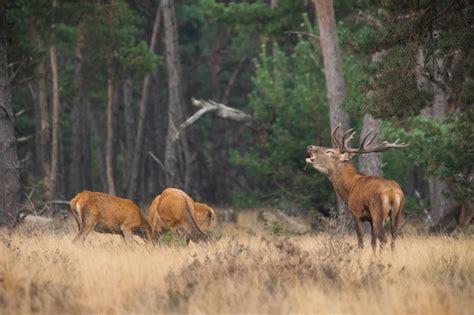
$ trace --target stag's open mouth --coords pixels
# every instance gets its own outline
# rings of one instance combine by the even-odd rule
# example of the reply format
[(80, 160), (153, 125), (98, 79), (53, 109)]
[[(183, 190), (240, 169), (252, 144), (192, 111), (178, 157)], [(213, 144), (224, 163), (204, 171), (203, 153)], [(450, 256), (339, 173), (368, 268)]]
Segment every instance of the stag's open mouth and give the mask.
[(306, 158), (306, 165), (305, 170), (308, 164), (310, 164), (316, 169), (320, 172), (326, 175), (328, 174), (328, 172), (326, 168), (321, 165), (320, 161), (317, 160), (317, 155), (311, 152), (308, 148), (309, 158)]
[(307, 151), (309, 155), (309, 158), (306, 158), (306, 162), (307, 164), (311, 164), (315, 163), (315, 153), (314, 155), (310, 147), (308, 147)]
[(314, 165), (315, 163), (315, 156), (310, 153), (308, 149), (308, 153), (310, 154), (310, 157), (305, 159), (306, 160), (306, 164), (305, 169), (305, 171), (308, 165), (309, 164)]

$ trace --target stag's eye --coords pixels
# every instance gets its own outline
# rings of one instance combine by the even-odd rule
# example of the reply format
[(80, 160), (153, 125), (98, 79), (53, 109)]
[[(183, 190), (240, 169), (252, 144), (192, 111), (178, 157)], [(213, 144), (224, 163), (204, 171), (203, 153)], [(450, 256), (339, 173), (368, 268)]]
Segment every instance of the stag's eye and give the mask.
[(327, 155), (332, 155), (336, 152), (334, 150), (330, 149), (328, 150), (326, 150), (325, 153)]

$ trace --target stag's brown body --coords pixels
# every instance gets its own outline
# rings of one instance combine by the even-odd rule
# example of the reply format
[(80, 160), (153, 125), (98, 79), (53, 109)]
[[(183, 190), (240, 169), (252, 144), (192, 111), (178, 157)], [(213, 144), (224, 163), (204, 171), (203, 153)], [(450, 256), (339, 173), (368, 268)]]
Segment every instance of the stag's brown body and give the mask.
[(337, 128), (333, 131), (332, 138), (334, 148), (330, 148), (312, 145), (307, 148), (311, 157), (305, 160), (319, 171), (328, 177), (338, 195), (347, 205), (354, 219), (359, 247), (363, 247), (362, 226), (364, 221), (370, 221), (372, 229), (372, 248), (376, 249), (376, 242), (378, 238), (382, 245), (386, 243), (384, 225), (391, 217), (392, 250), (394, 248), (404, 203), (404, 194), (399, 184), (395, 181), (376, 176), (368, 176), (358, 171), (351, 163), (351, 158), (356, 155), (365, 153), (380, 152), (390, 148), (407, 146), (405, 144), (389, 143), (385, 142), (372, 148), (364, 147), (373, 141), (375, 136), (368, 140), (371, 132), (366, 135), (359, 149), (348, 148), (347, 143), (352, 139), (353, 133), (346, 139), (351, 130), (345, 134), (342, 141), (338, 141), (335, 135)]
[(78, 225), (79, 233), (73, 241), (83, 241), (92, 230), (103, 233), (121, 234), (127, 243), (133, 240), (133, 233), (150, 240), (151, 238), (151, 227), (146, 219), (142, 214), (139, 207), (132, 201), (104, 193), (88, 191), (83, 191), (75, 196), (71, 201), (71, 211)]

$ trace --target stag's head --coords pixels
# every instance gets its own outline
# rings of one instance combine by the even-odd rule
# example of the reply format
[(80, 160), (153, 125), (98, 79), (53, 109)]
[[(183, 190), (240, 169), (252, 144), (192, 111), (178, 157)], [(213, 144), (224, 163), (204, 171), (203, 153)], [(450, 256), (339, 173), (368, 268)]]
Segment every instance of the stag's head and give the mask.
[(352, 148), (348, 146), (356, 133), (352, 128), (345, 132), (340, 140), (337, 138), (336, 133), (340, 125), (339, 125), (331, 132), (332, 148), (313, 145), (308, 146), (307, 149), (310, 157), (305, 160), (320, 172), (329, 177), (331, 174), (345, 163), (349, 163), (352, 158), (357, 155), (362, 154), (378, 152), (382, 152), (388, 149), (393, 148), (405, 147), (409, 144), (399, 143), (399, 139), (392, 143), (385, 141), (377, 145), (371, 145), (377, 136), (377, 134), (372, 129), (364, 136), (359, 148)]

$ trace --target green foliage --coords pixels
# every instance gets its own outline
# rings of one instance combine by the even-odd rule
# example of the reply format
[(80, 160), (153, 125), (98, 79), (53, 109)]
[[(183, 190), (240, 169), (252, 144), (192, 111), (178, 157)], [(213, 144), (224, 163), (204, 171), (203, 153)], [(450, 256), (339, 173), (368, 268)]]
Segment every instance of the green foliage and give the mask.
[[(124, 72), (137, 72), (143, 74), (150, 72), (156, 65), (159, 60), (157, 56), (150, 51), (146, 42), (137, 40), (138, 36), (141, 32), (141, 21), (137, 14), (131, 10), (129, 6), (123, 1), (117, 1), (112, 4), (99, 6), (90, 14), (84, 17), (80, 25), (79, 31), (84, 33), (86, 47), (83, 54), (86, 61), (84, 70), (91, 79), (96, 75), (96, 80), (104, 81), (104, 74), (107, 74), (110, 68), (114, 70), (114, 75), (119, 76)], [(93, 81), (88, 81), (90, 82), (93, 87)]]
[(159, 243), (164, 244), (171, 244), (181, 246), (187, 246), (187, 240), (186, 236), (173, 230), (170, 230), (160, 235), (158, 239)]
[[(431, 80), (442, 75), (445, 87), (453, 90), (456, 98), (453, 102), (464, 104), (473, 103), (472, 90), (468, 81), (473, 72), (472, 56), (474, 37), (469, 26), (474, 7), (464, 3), (453, 5), (452, 1), (389, 2), (375, 3), (371, 1), (358, 1), (359, 14), (351, 19), (341, 36), (341, 41), (354, 54), (358, 56), (359, 62), (365, 60), (365, 75), (371, 79), (365, 83), (364, 89), (373, 93), (361, 112), (369, 112), (378, 117), (386, 119), (397, 118), (407, 118), (418, 114), (422, 108), (430, 104), (433, 97), (430, 88), (420, 88), (420, 77), (425, 77)], [(377, 61), (372, 60), (377, 54), (384, 56)], [(420, 60), (420, 52), (423, 52), (424, 58)]]
[(215, 0), (201, 0), (200, 3), (208, 17), (212, 18), (214, 22), (223, 23), (227, 23), (235, 26), (238, 31), (248, 31), (249, 27), (256, 28), (262, 28), (262, 26), (267, 24), (272, 15), (270, 6), (262, 1), (250, 2), (243, 2), (239, 3), (231, 2), (228, 4), (216, 2)]
[(280, 37), (287, 29), (295, 29), (301, 22), (300, 16), (305, 7), (305, 1), (301, 0), (280, 0), (274, 9), (271, 8), (267, 1), (260, 0), (254, 1), (247, 1), (224, 3), (213, 0), (200, 0), (200, 5), (205, 12), (207, 18), (213, 22), (228, 25), (235, 29), (235, 31), (247, 33), (252, 32), (258, 32), (265, 42), (265, 38), (272, 37)]
[(407, 195), (405, 196), (404, 213), (405, 215), (418, 214), (422, 214), (425, 209), (429, 208), (429, 200), (423, 200), (420, 202), (417, 198), (412, 196)]
[(375, 74), (369, 85), (369, 89), (374, 91), (369, 110), (374, 116), (386, 118), (395, 117), (409, 117), (415, 115), (432, 101), (432, 97), (428, 92), (419, 89), (415, 73), (416, 69), (415, 65), (407, 62), (406, 58), (414, 57), (416, 53), (416, 45), (408, 45), (403, 47), (396, 47), (387, 51), (387, 55), (380, 61), (374, 64), (375, 70)]
[(281, 235), (285, 232), (283, 226), (278, 222), (273, 222), (266, 225), (266, 228), (271, 234), (276, 236)]
[(312, 143), (321, 143), (323, 139), (327, 140), (329, 132), (328, 111), (326, 103), (324, 77), (322, 72), (315, 62), (318, 57), (314, 52), (312, 44), (307, 41), (300, 39), (293, 52), (287, 56), (277, 45), (272, 46), (274, 57), (267, 53), (268, 47), (263, 46), (259, 58), (255, 60), (256, 72), (253, 82), (256, 90), (249, 96), (249, 106), (262, 129), (258, 133), (258, 143), (244, 152), (231, 151), (231, 160), (233, 164), (244, 168), (246, 176), (256, 185), (262, 200), (277, 205), (288, 200), (307, 207), (313, 202), (308, 196), (317, 196), (318, 201), (329, 199), (330, 191), (326, 179), (321, 176), (310, 176), (304, 169), (306, 154), (304, 147)]
[[(443, 120), (421, 116), (416, 116), (407, 120), (403, 129), (394, 124), (387, 123), (384, 128), (384, 134), (394, 138), (401, 138), (405, 142), (409, 143), (410, 146), (399, 151), (393, 150), (390, 154), (403, 165), (407, 162), (419, 167), (426, 169), (429, 174), (449, 179), (452, 184), (452, 189), (456, 197), (462, 199), (473, 195), (474, 191), (472, 176), (474, 164), (474, 152), (472, 149), (472, 143), (474, 143), (474, 115), (472, 111), (470, 112), (455, 114)], [(400, 169), (400, 164), (396, 166)]]
[[(258, 191), (244, 191), (246, 192), (242, 192), (234, 193), (231, 201), (233, 205), (239, 208), (252, 208), (260, 206), (261, 193)], [(235, 163), (238, 164), (238, 162)]]
[(353, 55), (348, 54), (343, 57), (342, 64), (346, 86), (346, 98), (343, 105), (354, 117), (363, 117), (364, 113), (370, 112), (373, 107), (371, 103), (367, 89), (367, 85), (370, 77), (368, 73), (367, 65), (360, 61)]

